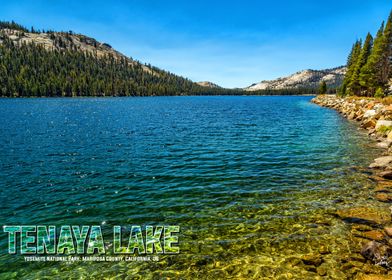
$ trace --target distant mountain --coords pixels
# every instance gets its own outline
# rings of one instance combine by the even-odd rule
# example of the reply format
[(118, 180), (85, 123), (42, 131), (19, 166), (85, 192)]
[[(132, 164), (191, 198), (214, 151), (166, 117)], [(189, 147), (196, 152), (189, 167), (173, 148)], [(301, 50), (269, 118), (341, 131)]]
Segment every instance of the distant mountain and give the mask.
[(200, 81), (202, 82), (197, 82), (197, 84), (203, 87), (214, 88), (223, 88), (218, 85), (214, 83), (207, 81)]
[[(33, 44), (41, 46), (50, 51), (59, 51), (64, 50), (85, 52), (100, 58), (107, 56), (112, 56), (115, 60), (125, 59), (130, 64), (135, 65), (140, 63), (130, 58), (115, 50), (107, 43), (98, 42), (96, 39), (80, 34), (76, 34), (71, 31), (67, 32), (58, 32), (48, 31), (46, 32), (32, 31), (25, 29), (20, 29), (24, 27), (19, 27), (19, 29), (2, 28), (0, 23), (0, 45), (6, 38), (11, 40), (16, 46), (21, 46), (24, 44)], [(148, 72), (153, 72), (152, 68), (145, 65), (141, 65), (144, 70)]]
[(301, 88), (317, 88), (321, 81), (326, 81), (328, 88), (336, 88), (340, 86), (343, 80), (346, 70), (346, 66), (337, 67), (337, 68), (322, 70), (304, 70), (291, 75), (287, 77), (283, 77), (273, 80), (265, 80), (258, 83), (253, 84), (243, 90), (249, 91), (268, 90), (298, 89)]
[(39, 31), (32, 28), (28, 29), (14, 22), (8, 22), (0, 21), (0, 96), (13, 97), (46, 96), (51, 97), (62, 96), (66, 97), (81, 96), (154, 96), (177, 95), (238, 95), (251, 94), (260, 95), (313, 94), (320, 81), (325, 80), (330, 87), (340, 85), (345, 71), (344, 67), (320, 71), (312, 70), (305, 70), (286, 78), (282, 78), (272, 81), (264, 81), (246, 88), (225, 89), (211, 82), (205, 81), (196, 83), (188, 79), (158, 68), (148, 64), (144, 64), (115, 50), (108, 43), (100, 42), (93, 38), (72, 32)]
[(35, 96), (135, 96), (174, 95), (208, 94), (212, 89), (198, 85), (190, 80), (153, 66), (149, 64), (143, 64), (138, 61), (126, 56), (112, 48), (108, 43), (99, 42), (93, 38), (72, 32), (37, 31), (33, 29), (27, 29), (20, 25), (13, 22), (0, 22), (0, 96), (14, 97)]

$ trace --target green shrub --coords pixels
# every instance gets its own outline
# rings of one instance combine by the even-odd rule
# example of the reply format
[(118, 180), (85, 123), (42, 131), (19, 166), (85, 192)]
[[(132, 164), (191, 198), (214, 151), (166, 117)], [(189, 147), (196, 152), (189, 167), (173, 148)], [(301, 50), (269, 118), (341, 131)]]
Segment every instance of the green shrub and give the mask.
[(374, 96), (376, 98), (383, 98), (385, 96), (383, 90), (381, 88), (377, 88), (377, 89)]
[(380, 126), (377, 130), (377, 132), (378, 132), (382, 134), (387, 135), (391, 130), (392, 132), (392, 127), (388, 126), (385, 126), (384, 125)]

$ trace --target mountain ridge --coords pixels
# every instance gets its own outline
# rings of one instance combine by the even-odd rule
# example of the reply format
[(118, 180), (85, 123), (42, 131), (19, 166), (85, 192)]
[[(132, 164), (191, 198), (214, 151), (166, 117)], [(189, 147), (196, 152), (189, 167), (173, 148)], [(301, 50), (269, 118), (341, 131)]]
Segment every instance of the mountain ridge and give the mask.
[(197, 84), (204, 87), (213, 88), (222, 88), (222, 87), (212, 82), (208, 81), (200, 81), (198, 82), (197, 83)]
[(148, 64), (144, 64), (115, 50), (112, 46), (88, 36), (70, 31), (64, 32), (29, 30), (20, 25), (13, 22), (0, 22), (0, 58), (0, 85), (0, 96), (16, 97), (23, 96), (142, 96), (169, 95), (269, 95), (302, 94), (314, 94), (321, 80), (326, 80), (329, 87), (335, 88), (339, 86), (345, 72), (345, 67), (340, 67), (323, 70), (303, 70), (286, 77), (279, 78), (271, 81), (263, 81), (244, 88), (224, 88), (210, 81), (194, 82), (186, 78), (158, 68)]
[(44, 96), (48, 97), (99, 96), (131, 96), (182, 95), (199, 94), (208, 90), (209, 88), (203, 87), (188, 79), (158, 68), (148, 64), (144, 64), (115, 50), (107, 43), (99, 42), (93, 38), (72, 32), (62, 32), (29, 30), (13, 22), (0, 22), (0, 96), (9, 97), (17, 97)]
[(340, 86), (343, 80), (346, 70), (346, 66), (340, 66), (338, 67), (321, 70), (306, 69), (295, 73), (285, 77), (281, 77), (273, 80), (264, 80), (258, 83), (255, 83), (243, 89), (246, 91), (269, 90), (280, 90), (296, 88), (318, 88), (320, 82), (325, 81), (328, 87), (332, 88), (336, 88)]

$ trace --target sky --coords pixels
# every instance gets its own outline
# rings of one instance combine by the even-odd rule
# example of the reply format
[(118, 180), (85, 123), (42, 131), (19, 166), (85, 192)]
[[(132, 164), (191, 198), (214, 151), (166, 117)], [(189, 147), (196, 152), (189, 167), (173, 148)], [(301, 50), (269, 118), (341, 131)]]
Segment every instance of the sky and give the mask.
[(72, 31), (90, 36), (110, 45), (124, 54), (144, 63), (148, 63), (195, 81), (210, 81), (229, 88), (249, 86), (254, 83), (288, 75), (304, 69), (321, 69), (337, 67), (345, 64), (347, 56), (355, 40), (366, 37), (367, 32), (375, 34), (382, 21), (387, 19), (392, 7), (392, 0), (345, 0), (313, 1), (304, 0), (288, 1), (284, 0), (254, 1), (245, 0), (237, 1), (215, 1), (211, 0), (185, 1), (152, 1), (146, 0), (132, 1), (75, 1), (71, 0), (63, 1), (10, 1), (0, 0), (0, 20), (13, 20), (25, 26), (60, 31)]

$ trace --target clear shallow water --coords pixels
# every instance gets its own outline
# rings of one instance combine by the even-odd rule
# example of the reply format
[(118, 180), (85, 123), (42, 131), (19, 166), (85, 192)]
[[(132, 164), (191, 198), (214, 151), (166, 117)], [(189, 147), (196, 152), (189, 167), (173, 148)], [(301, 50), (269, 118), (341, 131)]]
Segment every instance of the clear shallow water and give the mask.
[(159, 262), (113, 263), (24, 263), (20, 257), (6, 255), (6, 234), (1, 234), (0, 278), (29, 278), (49, 276), (68, 277), (123, 277), (158, 278), (164, 277), (181, 278), (279, 278), (314, 279), (315, 273), (297, 264), (296, 259), (306, 254), (318, 251), (321, 246), (327, 245), (330, 252), (325, 258), (330, 278), (345, 279), (339, 267), (339, 257), (350, 252), (353, 245), (346, 225), (331, 214), (340, 204), (368, 202), (369, 195), (366, 187), (372, 185), (366, 175), (355, 169), (369, 164), (377, 151), (368, 147), (369, 141), (364, 134), (334, 111), (309, 103), (310, 97), (159, 97), (155, 98), (19, 99), (0, 99), (0, 224), (104, 224), (103, 229), (107, 235), (113, 225), (150, 224), (176, 224), (181, 226), (180, 243), (181, 255), (170, 257), (161, 257)]

